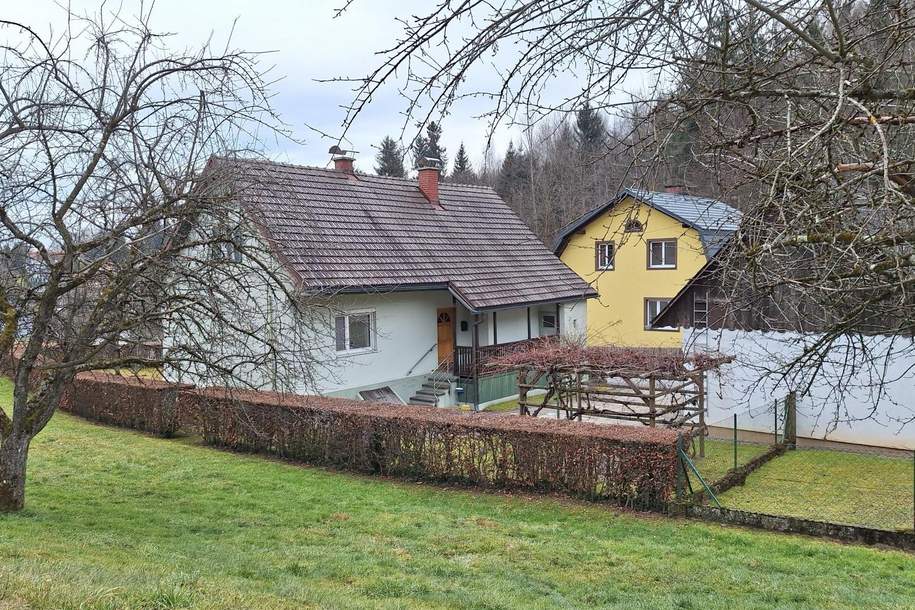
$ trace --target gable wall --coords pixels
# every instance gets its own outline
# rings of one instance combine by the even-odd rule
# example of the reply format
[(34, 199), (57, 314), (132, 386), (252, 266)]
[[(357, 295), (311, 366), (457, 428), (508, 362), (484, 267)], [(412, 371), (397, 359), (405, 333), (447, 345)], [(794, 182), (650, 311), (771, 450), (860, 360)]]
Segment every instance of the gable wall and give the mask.
[[(588, 300), (587, 311), (588, 342), (592, 344), (611, 344), (633, 346), (679, 347), (681, 343), (681, 331), (645, 331), (644, 326), (644, 298), (672, 298), (706, 262), (702, 245), (697, 231), (653, 208), (627, 197), (616, 206), (593, 220), (581, 231), (572, 234), (559, 258), (598, 290), (600, 297)], [(677, 269), (647, 270), (647, 239), (678, 238)], [(614, 269), (610, 271), (596, 271), (595, 266), (595, 244), (599, 241), (615, 241), (617, 249)], [(625, 222), (631, 218), (639, 219), (646, 230), (642, 233), (624, 233)]]

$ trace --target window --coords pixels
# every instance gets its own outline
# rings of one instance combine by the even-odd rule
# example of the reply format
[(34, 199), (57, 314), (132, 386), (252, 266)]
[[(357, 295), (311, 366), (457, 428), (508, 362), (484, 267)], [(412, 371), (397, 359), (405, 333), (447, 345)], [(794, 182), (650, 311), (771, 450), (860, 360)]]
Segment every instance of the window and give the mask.
[(676, 330), (672, 327), (654, 328), (650, 327), (652, 322), (669, 303), (671, 299), (653, 298), (645, 298), (645, 326), (646, 330)]
[(677, 239), (665, 239), (663, 240), (650, 240), (647, 242), (648, 256), (648, 269), (675, 269), (677, 264)]
[(595, 262), (596, 270), (613, 270), (614, 266), (615, 248), (614, 242), (610, 241), (606, 241), (604, 242), (596, 242)]
[(644, 227), (642, 222), (636, 219), (630, 219), (625, 222), (624, 232), (640, 233), (644, 231)]
[(555, 334), (556, 324), (556, 315), (553, 313), (543, 313), (541, 316), (541, 335)]
[(384, 387), (360, 391), (359, 395), (363, 400), (398, 404), (403, 404), (403, 402), (389, 386), (382, 386)]
[(336, 352), (369, 351), (374, 348), (374, 312), (354, 312), (335, 316), (335, 330)]

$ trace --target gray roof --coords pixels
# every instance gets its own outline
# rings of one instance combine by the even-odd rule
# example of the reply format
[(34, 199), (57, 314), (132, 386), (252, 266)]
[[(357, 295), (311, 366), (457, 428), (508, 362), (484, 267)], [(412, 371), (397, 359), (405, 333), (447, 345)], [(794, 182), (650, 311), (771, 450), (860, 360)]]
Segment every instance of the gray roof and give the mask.
[(239, 190), (239, 197), (270, 240), (279, 257), (306, 289), (324, 292), (380, 292), (393, 290), (446, 289), (471, 310), (576, 300), (597, 295), (592, 288), (548, 250), (491, 188), (441, 182), (439, 207), (431, 204), (419, 190), (417, 180), (344, 173), (339, 171), (260, 161), (216, 158), (213, 163), (232, 164), (236, 176), (248, 187)]
[(631, 197), (661, 211), (698, 231), (707, 258), (713, 257), (739, 225), (741, 214), (737, 209), (721, 201), (705, 197), (674, 193), (649, 191), (638, 189), (625, 189), (611, 200), (590, 210), (561, 229), (554, 243), (554, 250), (558, 255), (563, 250), (571, 234), (627, 197)]

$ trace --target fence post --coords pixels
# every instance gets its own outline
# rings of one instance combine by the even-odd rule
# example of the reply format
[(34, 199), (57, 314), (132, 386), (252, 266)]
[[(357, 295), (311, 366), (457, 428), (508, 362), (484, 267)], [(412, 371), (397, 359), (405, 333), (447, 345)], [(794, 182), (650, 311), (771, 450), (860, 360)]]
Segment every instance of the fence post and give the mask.
[(676, 488), (676, 495), (678, 500), (682, 500), (685, 494), (685, 468), (682, 462), (681, 454), (683, 450), (683, 444), (682, 433), (678, 432), (677, 441), (677, 465)]
[(733, 418), (733, 457), (734, 469), (738, 468), (737, 446), (738, 440), (738, 435), (737, 422), (738, 418), (736, 413), (734, 413)]
[(796, 420), (797, 398), (796, 391), (791, 391), (786, 398), (785, 409), (784, 441), (788, 449), (796, 449)]
[(779, 401), (776, 399), (774, 402), (773, 412), (774, 416), (774, 426), (773, 430), (774, 438), (774, 444), (778, 445), (778, 411)]

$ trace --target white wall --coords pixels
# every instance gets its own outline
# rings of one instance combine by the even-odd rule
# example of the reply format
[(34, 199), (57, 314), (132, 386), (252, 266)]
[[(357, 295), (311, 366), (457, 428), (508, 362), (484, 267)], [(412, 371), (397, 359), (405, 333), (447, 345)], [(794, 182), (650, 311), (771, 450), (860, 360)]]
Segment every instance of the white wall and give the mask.
[[(341, 312), (370, 310), (374, 311), (377, 336), (375, 349), (371, 352), (357, 355), (337, 355), (331, 377), (324, 382), (321, 392), (331, 392), (347, 388), (373, 385), (410, 376), (426, 375), (438, 366), (437, 348), (430, 349), (437, 341), (437, 309), (453, 306), (452, 296), (446, 290), (435, 291), (394, 292), (383, 294), (341, 295), (335, 298), (333, 307)], [(333, 328), (332, 313), (328, 312), (328, 328)], [(329, 343), (328, 348), (333, 350), (333, 344)]]
[(579, 339), (584, 340), (587, 332), (587, 310), (586, 301), (582, 300), (576, 302), (566, 303), (561, 306), (560, 313), (560, 331), (562, 335), (574, 339)]
[[(498, 343), (505, 343), (528, 339), (527, 311), (526, 307), (499, 310), (496, 314), (497, 335)], [(538, 336), (533, 311), (531, 314), (531, 335), (534, 337)], [(490, 345), (492, 342), (492, 337), (490, 333)]]
[(772, 404), (776, 398), (781, 399), (792, 389), (798, 390), (798, 436), (862, 444), (911, 449), (915, 449), (915, 347), (911, 339), (885, 336), (846, 339), (833, 348), (815, 378), (809, 377), (813, 367), (801, 367), (808, 373), (787, 379), (778, 373), (803, 352), (805, 346), (818, 339), (814, 334), (802, 335), (790, 333), (693, 329), (684, 332), (684, 350), (708, 349), (735, 357), (735, 362), (723, 366), (719, 374), (709, 374), (708, 423), (729, 425), (734, 412), (738, 414), (738, 427), (749, 430), (772, 431)]

